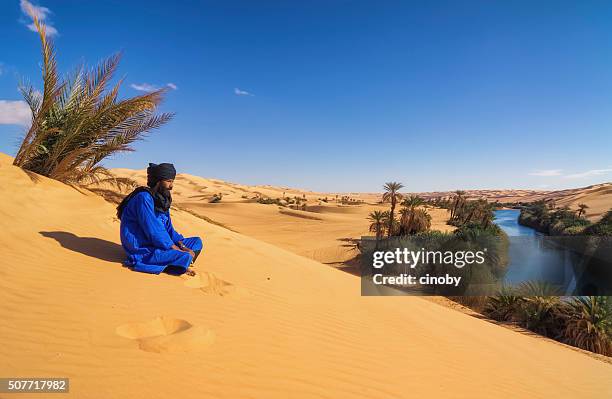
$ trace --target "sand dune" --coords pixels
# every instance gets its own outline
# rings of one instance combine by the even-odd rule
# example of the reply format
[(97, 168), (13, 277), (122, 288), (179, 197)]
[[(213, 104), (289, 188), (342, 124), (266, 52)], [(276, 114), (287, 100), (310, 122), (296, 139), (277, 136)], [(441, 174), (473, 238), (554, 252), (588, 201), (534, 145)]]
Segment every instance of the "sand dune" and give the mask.
[(524, 335), (415, 297), (360, 297), (359, 278), (250, 237), (214, 225), (183, 211), (174, 211), (174, 226), (186, 235), (203, 235), (205, 248), (196, 266), (196, 278), (135, 273), (121, 266), (122, 253), (113, 206), (96, 195), (11, 167), (9, 157), (0, 157), (0, 177), (8, 197), (0, 209), (0, 248), (4, 256), (0, 282), (0, 376), (69, 376), (72, 398), (395, 398), (419, 397), (452, 398), (599, 398), (612, 396), (612, 365), (545, 339)]
[[(321, 193), (292, 188), (286, 188), (267, 185), (257, 186), (252, 186), (223, 181), (218, 179), (205, 178), (184, 173), (179, 173), (177, 176), (173, 193), (175, 199), (181, 202), (199, 202), (211, 199), (214, 194), (222, 193), (224, 202), (243, 202), (258, 196), (272, 198), (293, 197), (295, 196), (304, 197), (312, 201), (327, 196), (331, 199), (335, 194)], [(120, 177), (124, 177), (133, 179), (141, 184), (146, 181), (146, 170), (136, 170), (116, 168), (112, 169), (112, 173)]]
[(555, 200), (556, 206), (560, 207), (567, 206), (574, 210), (578, 209), (578, 204), (585, 204), (589, 207), (586, 211), (586, 217), (592, 220), (598, 220), (603, 214), (612, 209), (612, 184), (606, 183), (587, 187), (583, 189), (564, 195), (556, 197)]

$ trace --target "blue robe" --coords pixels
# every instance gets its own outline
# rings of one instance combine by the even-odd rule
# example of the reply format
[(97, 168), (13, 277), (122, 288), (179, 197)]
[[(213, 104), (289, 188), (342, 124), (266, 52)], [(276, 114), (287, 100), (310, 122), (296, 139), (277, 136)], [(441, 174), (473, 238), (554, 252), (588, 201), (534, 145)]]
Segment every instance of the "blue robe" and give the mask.
[(192, 256), (187, 252), (172, 249), (171, 247), (180, 241), (197, 254), (202, 250), (202, 240), (198, 237), (185, 238), (174, 230), (172, 225), (169, 212), (159, 212), (155, 210), (153, 197), (147, 192), (142, 191), (136, 194), (129, 200), (122, 212), (120, 231), (122, 245), (128, 255), (125, 263), (136, 271), (159, 274), (169, 266), (177, 267), (179, 273), (186, 272), (192, 261)]

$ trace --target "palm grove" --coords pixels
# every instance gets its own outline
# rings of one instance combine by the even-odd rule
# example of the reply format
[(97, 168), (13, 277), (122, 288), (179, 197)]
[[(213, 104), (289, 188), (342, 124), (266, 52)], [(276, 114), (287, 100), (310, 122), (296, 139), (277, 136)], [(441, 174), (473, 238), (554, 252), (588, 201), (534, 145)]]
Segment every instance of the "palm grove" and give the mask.
[[(494, 206), (483, 199), (475, 200), (467, 200), (464, 191), (457, 191), (452, 199), (444, 199), (438, 198), (429, 202), (416, 195), (405, 196), (399, 192), (404, 187), (402, 183), (396, 182), (388, 182), (383, 187), (384, 191), (381, 202), (390, 204), (390, 209), (386, 211), (374, 211), (367, 217), (371, 224), (369, 230), (375, 234), (378, 241), (384, 237), (405, 236), (427, 232), (431, 226), (431, 216), (424, 207), (433, 206), (449, 210), (450, 215), (448, 224), (458, 227), (462, 231), (475, 229), (497, 235), (501, 234), (500, 229), (493, 223), (494, 215)], [(399, 212), (396, 212), (399, 204)]]

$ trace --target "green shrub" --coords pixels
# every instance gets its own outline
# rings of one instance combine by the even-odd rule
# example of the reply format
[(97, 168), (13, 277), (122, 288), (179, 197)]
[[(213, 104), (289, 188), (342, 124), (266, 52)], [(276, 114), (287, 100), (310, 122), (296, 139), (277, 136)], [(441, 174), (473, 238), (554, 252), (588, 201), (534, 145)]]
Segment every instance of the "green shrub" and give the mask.
[(612, 236), (612, 208), (603, 216), (601, 220), (585, 229), (585, 233), (588, 234), (604, 236)]
[(561, 334), (563, 328), (563, 324), (561, 319), (562, 315), (562, 303), (559, 297), (553, 296), (535, 296), (524, 298), (517, 312), (516, 317), (517, 321), (524, 327), (537, 333), (552, 338), (558, 338)]
[(523, 303), (524, 298), (516, 293), (514, 289), (507, 287), (502, 287), (502, 288), (497, 295), (488, 297), (484, 309), (484, 314), (498, 321), (514, 321), (520, 308)]
[(286, 202), (285, 202), (279, 198), (266, 198), (260, 197), (257, 202), (261, 204), (273, 204), (281, 206), (286, 206)]
[(563, 334), (563, 341), (571, 345), (608, 356), (612, 356), (612, 297), (596, 296), (591, 296), (587, 297), (575, 297), (566, 307), (564, 316), (565, 326)]
[(555, 235), (574, 235), (591, 234), (588, 229), (593, 225), (590, 221), (583, 217), (578, 215), (573, 211), (568, 208), (555, 209), (555, 210), (550, 209), (541, 200), (521, 208), (519, 219), (519, 223), (533, 228), (546, 234)]
[(560, 299), (558, 290), (554, 287), (547, 283), (539, 282), (527, 282), (512, 290), (507, 290), (490, 299), (489, 310), (493, 316), (503, 317), (507, 320), (512, 320), (517, 322), (524, 327), (539, 334), (554, 338), (560, 338), (563, 328), (563, 321), (562, 317), (563, 309), (563, 304)]
[(522, 326), (537, 333), (592, 352), (612, 357), (612, 297), (596, 296), (582, 297), (574, 297), (569, 300), (562, 300), (555, 288), (545, 283), (533, 282), (527, 282), (514, 289), (510, 288), (502, 288), (496, 295), (487, 297), (482, 314), (500, 321), (516, 321)]
[(563, 230), (562, 235), (583, 235), (587, 227), (583, 226), (570, 226), (568, 227), (567, 227)]

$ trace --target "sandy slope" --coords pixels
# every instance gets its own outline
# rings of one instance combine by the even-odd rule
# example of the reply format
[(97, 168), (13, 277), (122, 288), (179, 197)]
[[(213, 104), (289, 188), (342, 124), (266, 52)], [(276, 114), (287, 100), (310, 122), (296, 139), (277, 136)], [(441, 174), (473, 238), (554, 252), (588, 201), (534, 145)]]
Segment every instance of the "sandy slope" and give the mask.
[(578, 209), (578, 204), (585, 204), (589, 207), (586, 211), (586, 217), (593, 220), (599, 219), (603, 214), (612, 209), (612, 184), (608, 183), (606, 184), (600, 184), (587, 187), (576, 192), (573, 192), (555, 199), (556, 206), (559, 207), (567, 206), (574, 210)]
[[(258, 195), (264, 197), (276, 198), (302, 196), (312, 201), (322, 198), (328, 197), (328, 199), (335, 198), (335, 194), (323, 193), (319, 193), (300, 189), (279, 187), (267, 185), (256, 186), (252, 186), (223, 181), (218, 179), (205, 178), (184, 173), (179, 173), (175, 181), (175, 187), (173, 193), (175, 199), (184, 202), (208, 202), (212, 195), (220, 193), (224, 195), (224, 202), (241, 201), (245, 199), (251, 199)], [(133, 179), (141, 184), (146, 182), (146, 170), (137, 170), (117, 168), (112, 170), (113, 174), (120, 177), (125, 177)]]
[(198, 278), (147, 275), (129, 271), (118, 263), (122, 257), (113, 206), (91, 193), (83, 193), (57, 182), (27, 174), (9, 165), (10, 159), (0, 156), (0, 177), (7, 197), (0, 209), (0, 249), (4, 257), (0, 271), (0, 376), (66, 376), (71, 378), (71, 397), (86, 398), (357, 398), (402, 398), (411, 397), (464, 398), (599, 398), (612, 396), (612, 365), (547, 340), (517, 333), (418, 298), (406, 297), (360, 298), (358, 278), (279, 248), (208, 223), (185, 212), (174, 212), (174, 225), (186, 235), (203, 235), (206, 249), (196, 266)]

